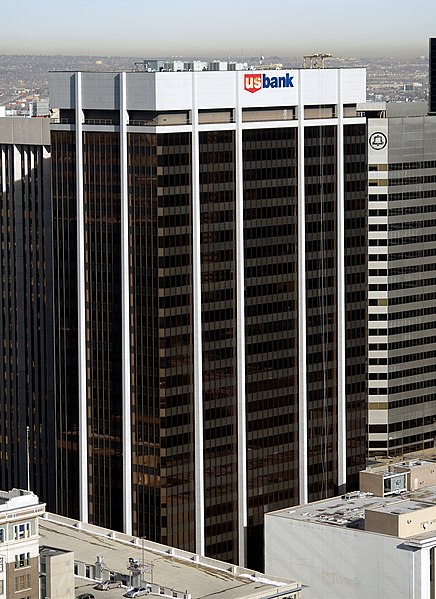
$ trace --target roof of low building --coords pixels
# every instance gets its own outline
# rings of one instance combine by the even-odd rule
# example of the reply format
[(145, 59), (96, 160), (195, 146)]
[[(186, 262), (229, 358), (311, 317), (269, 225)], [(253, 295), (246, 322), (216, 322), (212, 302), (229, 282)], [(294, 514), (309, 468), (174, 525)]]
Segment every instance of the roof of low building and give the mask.
[(47, 546), (74, 552), (75, 560), (94, 565), (98, 556), (102, 556), (106, 568), (112, 571), (128, 574), (129, 557), (152, 566), (153, 583), (178, 590), (186, 590), (193, 599), (213, 598), (240, 599), (258, 599), (281, 596), (300, 589), (298, 583), (281, 579), (270, 580), (266, 575), (220, 561), (208, 558), (128, 535), (61, 517), (47, 512), (39, 521), (40, 543)]

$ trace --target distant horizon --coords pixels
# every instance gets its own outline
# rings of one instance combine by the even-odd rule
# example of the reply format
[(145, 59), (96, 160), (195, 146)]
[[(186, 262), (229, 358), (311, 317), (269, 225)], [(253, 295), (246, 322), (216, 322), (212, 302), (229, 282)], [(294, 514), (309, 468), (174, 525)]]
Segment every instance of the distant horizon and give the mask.
[[(283, 58), (300, 59), (305, 55), (315, 54), (317, 50), (293, 54), (281, 55), (276, 53), (268, 55), (249, 54), (245, 55), (211, 54), (197, 54), (173, 55), (160, 53), (150, 54), (113, 54), (99, 53), (95, 54), (55, 53), (7, 52), (0, 52), (0, 56), (18, 56), (23, 57), (27, 56), (42, 57), (58, 57), (85, 58), (89, 59), (98, 58), (132, 58), (151, 59), (190, 60), (201, 60), (216, 59), (234, 61), (244, 61), (256, 58), (266, 60), (274, 58)], [(419, 59), (428, 60), (429, 54), (408, 54), (396, 55), (392, 53), (385, 55), (363, 55), (332, 54), (331, 60), (344, 59), (358, 60), (369, 59), (393, 59), (397, 60), (406, 59)]]
[(314, 0), (296, 5), (285, 0), (270, 0), (267, 4), (259, 0), (222, 0), (214, 4), (206, 4), (199, 0), (190, 0), (184, 3), (173, 0), (167, 0), (164, 6), (145, 3), (141, 0), (126, 0), (121, 4), (116, 0), (75, 0), (74, 6), (65, 0), (59, 0), (54, 4), (48, 0), (41, 0), (36, 4), (30, 0), (21, 0), (19, 6), (7, 2), (2, 8), (2, 34), (0, 40), (0, 55), (79, 56), (133, 57), (144, 56), (228, 56), (237, 57), (276, 56), (291, 57), (318, 52), (330, 53), (339, 57), (370, 58), (394, 57), (401, 58), (428, 55), (428, 38), (436, 36), (436, 3), (432, 0), (399, 0), (381, 3), (377, 0), (367, 0), (364, 5), (342, 0), (327, 3), (323, 0)]
[(65, 0), (39, 0), (37, 5), (31, 0), (21, 0), (18, 5), (8, 2), (2, 8), (2, 34), (0, 38), (0, 55), (145, 57), (168, 56), (248, 57), (265, 56), (297, 57), (318, 52), (328, 53), (338, 57), (367, 58), (410, 58), (428, 55), (428, 39), (436, 35), (436, 3), (432, 0), (397, 0), (393, 3), (368, 0), (363, 4), (355, 0), (335, 0), (331, 3), (320, 0), (295, 4), (286, 0), (271, 0), (267, 3), (256, 0), (222, 0), (218, 3), (207, 4), (200, 0), (177, 1), (169, 0), (162, 6), (137, 0), (91, 0), (75, 0), (74, 6)]

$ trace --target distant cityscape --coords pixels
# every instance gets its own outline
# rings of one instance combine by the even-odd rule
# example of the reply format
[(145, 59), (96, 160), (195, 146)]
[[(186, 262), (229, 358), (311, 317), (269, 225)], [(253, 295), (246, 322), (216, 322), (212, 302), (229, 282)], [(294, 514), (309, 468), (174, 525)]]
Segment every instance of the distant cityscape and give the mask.
[[(10, 115), (27, 115), (31, 103), (48, 99), (48, 72), (53, 70), (84, 71), (111, 71), (132, 70), (145, 59), (150, 57), (53, 56), (23, 55), (0, 55), (0, 105), (8, 110)], [(336, 57), (327, 58), (325, 68), (367, 68), (367, 100), (389, 102), (414, 102), (428, 99), (428, 57), (422, 56), (406, 59), (399, 59), (391, 57), (381, 58), (368, 58)], [(270, 56), (272, 57), (235, 57), (234, 60), (246, 62), (249, 67), (262, 64), (267, 67), (281, 65), (285, 68), (300, 68), (304, 57), (290, 57)]]

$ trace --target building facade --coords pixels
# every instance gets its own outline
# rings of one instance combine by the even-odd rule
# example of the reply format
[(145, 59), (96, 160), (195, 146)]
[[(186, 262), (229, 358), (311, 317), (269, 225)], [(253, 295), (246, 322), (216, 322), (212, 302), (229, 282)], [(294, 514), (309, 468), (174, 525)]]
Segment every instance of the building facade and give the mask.
[(366, 119), (356, 116), (356, 103), (365, 99), (365, 71), (357, 69), (258, 72), (50, 73), (51, 108), (60, 109), (59, 122), (52, 125), (57, 411), (59, 512), (225, 560), (253, 564), (262, 547), (263, 516), (266, 509), (333, 495), (356, 483), (366, 453)]
[(436, 348), (435, 321), (436, 266), (435, 262), (436, 218), (436, 118), (426, 115), (427, 107), (426, 103), (382, 104), (373, 103), (363, 107), (368, 119), (369, 195), (368, 237), (369, 267), (369, 353), (369, 454), (400, 455), (434, 446), (436, 434), (436, 366), (434, 359)]
[(7, 492), (0, 491), (0, 597), (6, 599), (39, 599), (39, 550), (38, 517), (45, 512), (45, 504), (39, 502), (38, 497), (31, 492), (13, 489)]
[(48, 119), (30, 119), (5, 117), (0, 119), (0, 354), (0, 488), (8, 490), (14, 487), (31, 489), (50, 505), (55, 507), (55, 439), (53, 353), (53, 288), (51, 256), (52, 248), (50, 153), (50, 132)]
[[(40, 590), (40, 597), (47, 599), (73, 599), (76, 595), (74, 570), (75, 572), (74, 552), (56, 549), (44, 546), (40, 546), (40, 574), (39, 578)], [(85, 577), (87, 572), (84, 572)]]

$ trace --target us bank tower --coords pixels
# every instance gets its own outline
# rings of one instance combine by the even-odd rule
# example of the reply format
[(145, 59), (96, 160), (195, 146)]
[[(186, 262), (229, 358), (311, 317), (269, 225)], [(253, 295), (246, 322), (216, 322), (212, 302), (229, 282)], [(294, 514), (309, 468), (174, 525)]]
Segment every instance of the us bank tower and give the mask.
[(121, 72), (56, 72), (50, 74), (50, 107), (59, 110), (59, 119), (51, 125), (54, 231), (57, 463), (59, 512), (97, 524), (233, 562), (254, 564), (261, 553), (264, 512), (331, 496), (352, 488), (365, 464), (366, 443), (367, 261), (366, 222), (367, 175), (365, 118), (356, 114), (356, 104), (365, 100), (365, 70), (308, 69), (283, 71)]

